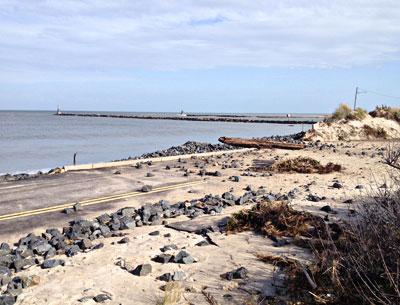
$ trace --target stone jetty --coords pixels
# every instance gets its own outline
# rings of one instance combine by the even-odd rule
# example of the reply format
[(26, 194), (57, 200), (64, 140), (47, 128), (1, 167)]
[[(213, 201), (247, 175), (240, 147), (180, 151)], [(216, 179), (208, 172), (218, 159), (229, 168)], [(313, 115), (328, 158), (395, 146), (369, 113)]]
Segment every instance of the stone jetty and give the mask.
[(309, 124), (311, 125), (316, 123), (323, 118), (323, 116), (319, 117), (312, 116), (292, 116), (288, 118), (284, 116), (247, 116), (225, 115), (201, 115), (189, 114), (185, 116), (171, 114), (169, 115), (160, 115), (154, 114), (150, 115), (120, 114), (94, 113), (75, 113), (59, 112), (54, 115), (63, 116), (94, 117), (99, 118), (108, 118), (131, 119), (163, 120), (193, 121), (208, 122), (224, 122), (247, 123), (258, 123), (281, 124)]

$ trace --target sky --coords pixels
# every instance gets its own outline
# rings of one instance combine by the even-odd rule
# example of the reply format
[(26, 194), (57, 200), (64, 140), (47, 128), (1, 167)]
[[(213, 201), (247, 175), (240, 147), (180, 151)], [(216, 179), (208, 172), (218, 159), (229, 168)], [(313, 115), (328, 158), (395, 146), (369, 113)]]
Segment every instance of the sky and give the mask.
[(369, 110), (377, 104), (400, 105), (400, 93), (400, 0), (394, 0), (216, 0), (112, 0), (0, 0), (0, 109), (54, 110), (59, 105), (64, 110), (121, 111), (170, 111), (205, 112), (326, 113), (332, 111), (341, 102), (353, 103), (355, 87), (363, 88), (357, 102)]

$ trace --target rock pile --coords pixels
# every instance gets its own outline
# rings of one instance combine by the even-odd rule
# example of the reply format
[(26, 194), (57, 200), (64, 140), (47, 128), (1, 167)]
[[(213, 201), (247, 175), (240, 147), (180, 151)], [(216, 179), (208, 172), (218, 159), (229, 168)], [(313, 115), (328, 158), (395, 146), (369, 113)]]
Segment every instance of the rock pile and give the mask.
[(305, 144), (302, 139), (306, 133), (304, 132), (299, 132), (299, 133), (283, 136), (277, 136), (263, 137), (259, 139), (265, 140), (278, 141), (291, 143), (296, 144)]
[[(19, 276), (12, 277), (15, 273), (38, 264), (42, 269), (47, 269), (65, 265), (65, 260), (52, 258), (58, 255), (65, 255), (69, 257), (82, 253), (102, 248), (105, 244), (101, 243), (94, 244), (96, 239), (122, 235), (117, 231), (131, 229), (145, 225), (159, 225), (165, 223), (166, 219), (184, 215), (193, 218), (205, 214), (213, 214), (220, 213), (224, 207), (258, 202), (261, 198), (267, 199), (276, 198), (274, 194), (266, 194), (264, 187), (254, 190), (250, 189), (241, 196), (235, 196), (231, 193), (227, 192), (220, 196), (208, 195), (200, 199), (171, 204), (164, 199), (154, 204), (147, 204), (138, 209), (130, 207), (123, 208), (111, 214), (103, 214), (92, 220), (78, 218), (72, 221), (61, 230), (54, 228), (49, 228), (39, 236), (31, 233), (19, 240), (12, 249), (7, 243), (0, 244), (0, 284), (6, 288), (0, 298), (0, 304), (14, 304), (17, 297), (27, 285)], [(195, 259), (184, 250), (175, 255), (160, 254), (153, 260), (163, 263), (171, 262), (185, 264), (194, 263)], [(146, 275), (151, 272), (151, 265), (138, 265), (133, 273), (142, 276)], [(165, 276), (166, 280), (183, 277), (181, 274)], [(164, 252), (170, 249), (175, 249), (174, 244), (160, 250)]]
[(31, 174), (26, 173), (10, 174), (0, 175), (0, 182), (18, 181), (30, 179), (33, 179), (48, 175), (52, 175), (59, 174), (64, 172), (64, 169), (58, 167), (46, 172), (38, 171), (37, 173)]
[(214, 144), (191, 141), (189, 141), (179, 146), (174, 146), (167, 149), (141, 155), (140, 158), (150, 158), (159, 157), (174, 156), (186, 154), (213, 152), (219, 151), (237, 149), (234, 147), (229, 145), (221, 144)]

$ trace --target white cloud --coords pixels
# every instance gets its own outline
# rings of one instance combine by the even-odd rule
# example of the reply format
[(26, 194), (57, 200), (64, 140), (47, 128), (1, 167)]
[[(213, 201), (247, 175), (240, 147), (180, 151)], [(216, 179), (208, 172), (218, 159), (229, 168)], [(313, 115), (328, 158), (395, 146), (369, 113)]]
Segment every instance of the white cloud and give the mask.
[(335, 67), (386, 63), (400, 59), (400, 1), (396, 0), (330, 0), (309, 1), (301, 0), (251, 0), (212, 1), (190, 0), (173, 1), (163, 0), (146, 0), (140, 1), (118, 0), (57, 1), (53, 0), (0, 0), (0, 79), (6, 79), (13, 75), (19, 76), (23, 73), (47, 77), (57, 77), (77, 72), (89, 75), (110, 75), (116, 71), (138, 69), (170, 70), (183, 69), (200, 69), (218, 67), (272, 67)]

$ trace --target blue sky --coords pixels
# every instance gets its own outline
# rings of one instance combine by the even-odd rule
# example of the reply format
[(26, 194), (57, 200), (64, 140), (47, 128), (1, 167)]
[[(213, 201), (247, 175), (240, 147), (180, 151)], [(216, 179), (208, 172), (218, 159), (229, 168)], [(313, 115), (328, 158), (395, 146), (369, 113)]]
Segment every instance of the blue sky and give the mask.
[(377, 95), (372, 91), (400, 97), (400, 1), (353, 0), (329, 1), (322, 0), (240, 1), (183, 0), (179, 1), (157, 0), (136, 1), (120, 0), (108, 1), (102, 0), (60, 1), (0, 0), (0, 109), (55, 109), (59, 103), (63, 109), (121, 111), (178, 111), (182, 109), (192, 112), (330, 112), (341, 102), (352, 103), (355, 87), (359, 86), (370, 91), (359, 98), (360, 105), (370, 109), (376, 104), (400, 105), (400, 100)]

